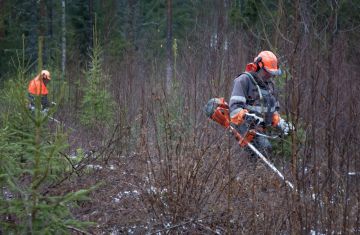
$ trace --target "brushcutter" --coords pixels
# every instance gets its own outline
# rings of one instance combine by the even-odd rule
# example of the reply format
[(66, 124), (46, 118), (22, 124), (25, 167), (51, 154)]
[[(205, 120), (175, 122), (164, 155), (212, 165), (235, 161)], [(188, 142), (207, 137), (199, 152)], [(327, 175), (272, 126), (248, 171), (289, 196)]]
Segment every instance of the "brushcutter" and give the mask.
[[(274, 136), (270, 136), (254, 131), (256, 130), (248, 130), (244, 137), (230, 124), (229, 107), (226, 101), (222, 98), (211, 98), (208, 102), (204, 109), (205, 113), (209, 118), (224, 127), (232, 133), (235, 137), (241, 147), (245, 147), (246, 146), (250, 149), (265, 163), (293, 190), (294, 188), (293, 184), (287, 180), (286, 180), (284, 176), (266, 157), (257, 149), (250, 142), (255, 135), (263, 136), (263, 137), (276, 139), (274, 138), (278, 138)], [(250, 118), (260, 118), (250, 114)], [(260, 124), (261, 120), (255, 120)]]

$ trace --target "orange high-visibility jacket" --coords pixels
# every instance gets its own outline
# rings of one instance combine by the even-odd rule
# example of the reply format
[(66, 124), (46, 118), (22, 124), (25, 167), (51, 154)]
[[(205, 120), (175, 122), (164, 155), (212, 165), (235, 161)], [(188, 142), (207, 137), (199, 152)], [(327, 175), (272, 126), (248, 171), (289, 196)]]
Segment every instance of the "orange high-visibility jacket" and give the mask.
[(28, 92), (33, 95), (46, 95), (48, 94), (48, 90), (41, 78), (38, 76), (37, 76), (32, 80), (30, 82), (28, 88)]

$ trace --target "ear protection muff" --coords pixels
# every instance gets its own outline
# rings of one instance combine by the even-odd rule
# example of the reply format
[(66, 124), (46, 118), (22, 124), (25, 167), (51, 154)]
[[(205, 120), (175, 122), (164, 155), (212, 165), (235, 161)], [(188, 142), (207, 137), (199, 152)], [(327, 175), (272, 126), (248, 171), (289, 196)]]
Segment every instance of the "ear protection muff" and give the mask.
[(42, 73), (42, 79), (45, 80), (50, 80), (46, 73)]
[(257, 57), (257, 60), (256, 58), (255, 63), (257, 67), (257, 71), (261, 69), (263, 66), (262, 57)]

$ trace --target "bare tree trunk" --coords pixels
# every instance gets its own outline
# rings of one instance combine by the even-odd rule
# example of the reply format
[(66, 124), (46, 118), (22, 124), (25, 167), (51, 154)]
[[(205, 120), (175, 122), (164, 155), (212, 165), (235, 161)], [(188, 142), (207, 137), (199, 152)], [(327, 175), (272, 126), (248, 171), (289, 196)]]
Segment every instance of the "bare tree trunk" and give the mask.
[[(1, 17), (0, 20), (0, 40), (4, 39), (5, 35), (5, 27), (4, 22), (5, 24), (3, 17)], [(0, 0), (0, 16), (2, 16), (2, 15), (6, 10), (4, 8), (5, 2), (4, 0)]]
[(49, 0), (48, 7), (48, 12), (47, 17), (48, 15), (48, 27), (49, 41), (53, 42), (53, 28), (54, 12), (54, 2), (53, 0)]
[[(124, 98), (129, 99), (133, 93), (134, 89), (134, 85), (136, 76), (136, 65), (135, 67), (136, 61), (136, 53), (135, 49), (136, 45), (136, 13), (137, 1), (135, 0), (128, 0), (129, 13), (128, 14), (126, 21), (127, 21), (127, 25), (126, 32), (128, 39), (131, 43), (131, 45), (128, 52), (126, 56), (126, 64), (127, 64), (126, 68), (127, 84), (127, 88), (126, 90), (128, 95)], [(130, 99), (129, 101), (126, 102), (130, 102)]]
[(66, 66), (66, 4), (65, 0), (62, 0), (62, 41), (61, 39), (62, 47), (62, 53), (61, 66), (62, 78), (66, 77), (65, 76)]
[(167, 58), (166, 77), (166, 88), (167, 92), (169, 92), (172, 86), (173, 72), (173, 52), (172, 47), (173, 43), (172, 24), (172, 0), (167, 0), (167, 31), (166, 44)]
[(93, 48), (94, 42), (94, 29), (93, 31), (94, 25), (94, 13), (93, 4), (93, 0), (89, 0), (89, 24), (90, 32), (89, 36), (90, 36), (89, 40), (89, 44), (90, 48)]
[(46, 1), (42, 0), (40, 2), (40, 19), (38, 27), (39, 34), (39, 38), (38, 45), (39, 45), (38, 52), (38, 72), (40, 72), (43, 67), (43, 62), (44, 64), (43, 57), (44, 59), (43, 53), (45, 49), (46, 52), (46, 48), (44, 48), (45, 40), (45, 30), (46, 12), (45, 2)]

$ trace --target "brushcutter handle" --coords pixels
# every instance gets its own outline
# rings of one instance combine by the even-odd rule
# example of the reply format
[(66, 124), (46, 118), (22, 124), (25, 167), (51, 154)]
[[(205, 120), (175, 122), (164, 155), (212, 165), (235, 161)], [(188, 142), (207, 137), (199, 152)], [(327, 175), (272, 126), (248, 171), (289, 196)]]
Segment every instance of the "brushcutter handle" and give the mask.
[[(246, 145), (252, 141), (256, 134), (255, 130), (246, 130), (242, 131), (238, 130), (235, 126), (231, 125), (229, 125), (229, 129), (232, 134), (234, 135), (240, 146), (241, 147), (246, 147)], [(245, 128), (247, 127), (243, 126), (241, 126)]]
[(265, 121), (264, 120), (264, 119), (252, 113), (245, 113), (245, 121), (251, 124), (253, 124), (257, 125)]

